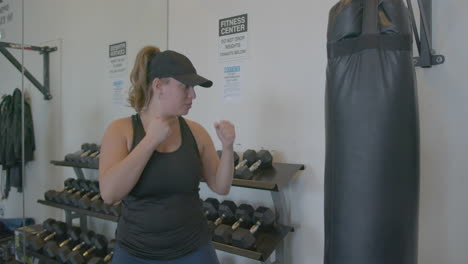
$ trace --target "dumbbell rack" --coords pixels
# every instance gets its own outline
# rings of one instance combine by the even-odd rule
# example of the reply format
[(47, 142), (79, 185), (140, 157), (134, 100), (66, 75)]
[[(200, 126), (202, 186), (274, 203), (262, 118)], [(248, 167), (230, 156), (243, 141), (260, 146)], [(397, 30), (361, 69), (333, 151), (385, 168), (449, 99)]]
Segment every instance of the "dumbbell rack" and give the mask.
[[(290, 226), (290, 221), (286, 212), (285, 194), (281, 191), (299, 170), (304, 170), (304, 165), (300, 164), (280, 163), (273, 163), (273, 167), (256, 172), (252, 180), (246, 180), (234, 178), (232, 186), (270, 191), (277, 215), (279, 215), (278, 223), (282, 223), (271, 232), (267, 233), (258, 232), (256, 250), (249, 250), (213, 241), (214, 247), (219, 250), (257, 260), (263, 263), (271, 263), (269, 259), (271, 254), (276, 250), (276, 258), (275, 263), (285, 263), (285, 252), (284, 239), (289, 232), (293, 232), (294, 228)], [(66, 223), (71, 225), (72, 219), (80, 218), (80, 228), (87, 231), (87, 217), (90, 216), (116, 222), (118, 221), (118, 217), (91, 211), (39, 199), (37, 203), (58, 208), (65, 210), (66, 216)], [(78, 179), (84, 179), (83, 168), (92, 169), (98, 169), (97, 167), (93, 167), (80, 163), (65, 161), (56, 161), (54, 160), (50, 162), (57, 166), (73, 167)]]

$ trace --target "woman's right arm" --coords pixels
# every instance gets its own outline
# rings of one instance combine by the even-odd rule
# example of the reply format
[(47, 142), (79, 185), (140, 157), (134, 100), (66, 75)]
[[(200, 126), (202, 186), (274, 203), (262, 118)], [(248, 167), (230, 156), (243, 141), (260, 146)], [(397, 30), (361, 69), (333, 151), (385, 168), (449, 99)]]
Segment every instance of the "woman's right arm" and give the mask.
[(148, 136), (144, 138), (129, 154), (127, 142), (124, 132), (126, 126), (125, 122), (129, 120), (120, 119), (115, 121), (109, 125), (102, 140), (99, 165), (99, 176), (100, 194), (105, 203), (111, 204), (119, 201), (129, 193), (138, 181), (145, 166), (155, 149), (154, 145), (149, 142)]

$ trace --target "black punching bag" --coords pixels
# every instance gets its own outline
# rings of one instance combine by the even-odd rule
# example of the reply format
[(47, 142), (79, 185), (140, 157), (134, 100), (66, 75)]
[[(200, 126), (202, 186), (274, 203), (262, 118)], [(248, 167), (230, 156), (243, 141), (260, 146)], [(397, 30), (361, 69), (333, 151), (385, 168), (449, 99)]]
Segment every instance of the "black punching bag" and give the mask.
[(326, 93), (326, 154), (325, 177), (325, 241), (324, 264), (417, 264), (419, 177), (419, 136), (415, 72), (412, 60), (412, 34), (408, 11), (402, 0), (342, 0), (330, 10), (327, 39), (328, 59)]

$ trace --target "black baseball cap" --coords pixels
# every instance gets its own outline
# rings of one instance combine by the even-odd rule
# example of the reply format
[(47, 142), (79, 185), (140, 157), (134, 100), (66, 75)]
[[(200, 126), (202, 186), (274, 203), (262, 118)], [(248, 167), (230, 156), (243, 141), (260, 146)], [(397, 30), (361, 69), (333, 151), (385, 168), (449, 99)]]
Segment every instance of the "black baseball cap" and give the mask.
[(155, 78), (164, 78), (171, 77), (177, 80), (186, 85), (190, 86), (194, 86), (198, 85), (207, 88), (212, 86), (213, 82), (197, 74), (196, 69), (188, 58), (182, 54), (171, 50), (167, 50), (162, 52), (157, 53), (151, 60), (149, 67), (149, 72), (150, 80), (153, 80)]

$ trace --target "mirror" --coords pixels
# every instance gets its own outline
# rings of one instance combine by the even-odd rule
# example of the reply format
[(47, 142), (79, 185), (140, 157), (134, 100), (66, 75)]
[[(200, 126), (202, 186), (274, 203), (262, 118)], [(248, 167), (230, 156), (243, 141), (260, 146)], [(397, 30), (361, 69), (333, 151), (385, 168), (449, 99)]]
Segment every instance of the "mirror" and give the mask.
[[(162, 50), (167, 49), (167, 0), (141, 0), (137, 2), (123, 0), (89, 1), (60, 1), (56, 2), (0, 0), (0, 22), (1, 42), (24, 43), (26, 49), (9, 49), (12, 54), (27, 70), (24, 76), (6, 59), (0, 55), (0, 94), (8, 94), (19, 88), (30, 103), (23, 109), (27, 118), (29, 107), (34, 133), (34, 142), (27, 138), (22, 144), (25, 150), (35, 148), (30, 160), (23, 160), (24, 172), (23, 193), (12, 188), (7, 199), (0, 202), (0, 210), (5, 218), (18, 218), (28, 226), (20, 229), (28, 234), (39, 233), (49, 218), (104, 235), (110, 240), (115, 236), (116, 218), (98, 214), (71, 209), (70, 204), (66, 205), (51, 200), (46, 194), (49, 190), (62, 191), (68, 179), (95, 181), (99, 178), (95, 165), (64, 162), (66, 155), (80, 151), (83, 143), (93, 143), (99, 145), (106, 127), (115, 119), (133, 114), (134, 110), (127, 105), (127, 95), (130, 84), (129, 77), (136, 54), (143, 46), (150, 45), (158, 46)], [(23, 263), (34, 263), (38, 260), (48, 261), (27, 248), (27, 257), (18, 257)], [(22, 246), (31, 241), (31, 236), (22, 236)], [(49, 239), (60, 241), (65, 238), (58, 235)], [(8, 22), (1, 23), (4, 14)], [(46, 236), (38, 236), (43, 242)], [(26, 117), (25, 128), (29, 128)]]

